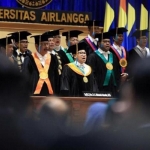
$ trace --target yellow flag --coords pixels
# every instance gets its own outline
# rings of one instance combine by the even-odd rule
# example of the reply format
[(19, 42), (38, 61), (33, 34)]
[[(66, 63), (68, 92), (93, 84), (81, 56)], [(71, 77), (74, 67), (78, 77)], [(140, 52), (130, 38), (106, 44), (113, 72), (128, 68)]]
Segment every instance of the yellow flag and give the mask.
[(141, 10), (140, 23), (140, 30), (148, 29), (148, 12), (146, 8), (145, 8), (143, 4), (141, 4)]
[(132, 6), (129, 2), (128, 5), (128, 21), (127, 25), (128, 29), (128, 35), (129, 35), (133, 26), (135, 22), (135, 10), (133, 6), (132, 8)]
[(127, 23), (126, 9), (126, 0), (120, 0), (119, 14), (118, 25), (118, 27), (125, 27)]
[(103, 32), (108, 32), (109, 29), (114, 19), (114, 11), (111, 7), (107, 1), (106, 4), (105, 13), (104, 24), (104, 28)]

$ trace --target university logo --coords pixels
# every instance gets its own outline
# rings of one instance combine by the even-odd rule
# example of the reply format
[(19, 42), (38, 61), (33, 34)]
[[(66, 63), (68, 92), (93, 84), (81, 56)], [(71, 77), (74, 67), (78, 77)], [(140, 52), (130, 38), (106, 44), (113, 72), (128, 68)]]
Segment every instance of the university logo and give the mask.
[(16, 0), (17, 2), (25, 7), (35, 9), (41, 8), (49, 4), (52, 0)]

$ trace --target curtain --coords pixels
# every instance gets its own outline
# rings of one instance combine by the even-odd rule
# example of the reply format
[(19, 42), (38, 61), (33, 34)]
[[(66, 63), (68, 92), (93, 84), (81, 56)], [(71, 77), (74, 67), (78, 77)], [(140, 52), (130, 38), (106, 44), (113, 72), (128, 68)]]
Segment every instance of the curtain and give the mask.
[[(81, 12), (92, 12), (92, 18), (96, 20), (100, 20), (103, 22), (104, 22), (105, 7), (106, 1), (107, 0), (52, 0), (52, 2), (50, 4), (43, 8), (41, 9), (52, 10), (70, 11)], [(150, 1), (148, 0), (126, 0), (127, 5), (128, 7), (128, 2), (132, 3), (134, 8), (136, 11), (135, 25), (134, 29), (137, 28), (139, 28), (140, 20), (140, 10), (142, 1), (143, 1), (148, 4), (147, 5), (148, 12), (150, 9)], [(112, 25), (112, 27), (117, 27), (118, 23), (118, 19), (119, 7), (120, 0), (111, 0), (111, 4), (113, 9), (114, 9), (115, 14), (114, 21)], [(21, 8), (23, 7), (19, 4), (18, 4), (16, 0), (0, 0), (0, 7), (10, 7), (17, 8)], [(123, 45), (127, 50), (129, 50), (136, 45), (134, 44), (136, 43), (134, 38), (128, 37), (133, 33), (131, 32), (129, 36), (125, 36), (125, 41), (131, 40), (129, 41), (131, 42), (124, 42)], [(102, 22), (101, 26), (105, 25), (103, 23)]]

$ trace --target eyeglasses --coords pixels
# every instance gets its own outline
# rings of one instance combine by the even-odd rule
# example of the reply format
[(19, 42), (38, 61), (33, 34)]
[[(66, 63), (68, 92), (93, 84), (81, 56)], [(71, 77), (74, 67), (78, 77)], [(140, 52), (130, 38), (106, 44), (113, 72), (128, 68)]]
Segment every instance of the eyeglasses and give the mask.
[(82, 55), (82, 54), (86, 55), (86, 52), (78, 52), (78, 54)]

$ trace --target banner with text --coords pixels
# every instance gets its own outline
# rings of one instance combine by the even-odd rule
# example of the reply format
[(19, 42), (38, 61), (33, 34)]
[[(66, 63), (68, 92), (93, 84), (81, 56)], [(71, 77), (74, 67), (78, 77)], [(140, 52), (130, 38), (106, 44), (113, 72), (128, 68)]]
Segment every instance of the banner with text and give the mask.
[(92, 14), (89, 12), (74, 12), (62, 11), (58, 11), (40, 10), (24, 9), (12, 8), (0, 8), (0, 21), (15, 22), (35, 23), (48, 24), (68, 25), (86, 25), (86, 21), (91, 20)]

